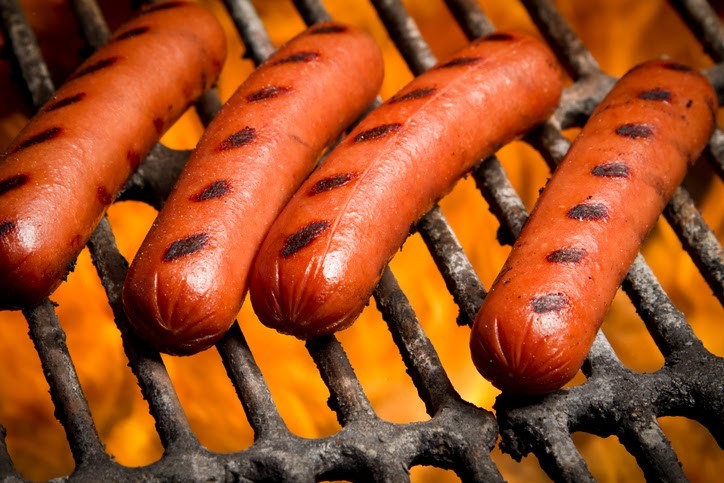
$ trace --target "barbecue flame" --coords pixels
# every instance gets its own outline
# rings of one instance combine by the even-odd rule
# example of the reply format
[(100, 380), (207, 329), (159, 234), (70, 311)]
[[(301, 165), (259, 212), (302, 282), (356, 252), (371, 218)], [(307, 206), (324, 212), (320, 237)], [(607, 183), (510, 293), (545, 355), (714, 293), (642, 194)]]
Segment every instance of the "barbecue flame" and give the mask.
[[(158, 460), (163, 450), (135, 380), (128, 367), (106, 298), (86, 250), (81, 254), (75, 271), (53, 296), (68, 345), (99, 432), (110, 454), (124, 465), (146, 465)], [(0, 340), (0, 423), (8, 429), (7, 444), (17, 470), (30, 479), (43, 479), (68, 474), (74, 466), (63, 430), (55, 418), (38, 358), (29, 339), (25, 320), (18, 312), (1, 312), (3, 336)], [(636, 63), (662, 54), (702, 69), (712, 64), (692, 35), (666, 2), (613, 0), (581, 2), (559, 0), (558, 7), (606, 72), (618, 76)], [(413, 305), (452, 382), (463, 398), (489, 410), (498, 392), (477, 373), (468, 356), (469, 328), (455, 326), (457, 310), (419, 236), (412, 236), (390, 265)], [(339, 430), (334, 413), (326, 407), (328, 392), (302, 342), (261, 327), (247, 302), (239, 315), (240, 324), (282, 415), (292, 432), (307, 437), (330, 435)], [(212, 349), (188, 358), (163, 357), (191, 425), (203, 445), (217, 452), (237, 451), (251, 445), (253, 434), (216, 351)], [(375, 410), (381, 418), (399, 423), (429, 418), (373, 301), (354, 326), (338, 336)], [(662, 284), (711, 352), (724, 356), (724, 338), (717, 332), (724, 313), (669, 226), (660, 221), (644, 247), (644, 255)], [(440, 204), (485, 286), (489, 287), (510, 251), (496, 242), (497, 223), (470, 179), (465, 179)], [(52, 74), (58, 83), (78, 64), (82, 45), (67, 3), (60, 0), (26, 0), (21, 2), (38, 36)], [(637, 371), (655, 371), (664, 361), (627, 298), (618, 294), (603, 329), (625, 365)], [(712, 437), (698, 424), (682, 418), (663, 418), (661, 422), (692, 481), (714, 481), (722, 469), (721, 455)], [(387, 69), (381, 97), (388, 98), (412, 78), (368, 2), (326, 1), (334, 18), (361, 26), (373, 34), (383, 48)], [(573, 437), (594, 475), (602, 481), (643, 479), (635, 461), (614, 438), (603, 439), (578, 433)], [(511, 181), (530, 210), (549, 173), (538, 153), (523, 143), (513, 143), (498, 152)], [(406, 2), (437, 57), (443, 57), (464, 44), (466, 40), (441, 2)], [(122, 252), (130, 261), (155, 217), (154, 209), (136, 202), (121, 202), (111, 208), (108, 214)], [(688, 177), (687, 185), (719, 240), (724, 239), (724, 185), (703, 162)], [(11, 76), (9, 62), (0, 58), (0, 81), (6, 94), (0, 107), (0, 145), (6, 146), (27, 120), (29, 110)], [(205, 0), (227, 29), (230, 47), (228, 60), (218, 86), (222, 99), (227, 99), (251, 70), (251, 62), (242, 59), (243, 49), (220, 1)], [(276, 46), (300, 31), (304, 25), (288, 1), (257, 2), (260, 14)], [(483, 0), (483, 7), (498, 28), (537, 32), (520, 4)], [(508, 481), (528, 481), (546, 478), (533, 456), (518, 464), (496, 449), (492, 456)], [(201, 133), (201, 123), (189, 112), (163, 139), (171, 147), (192, 149)], [(122, 2), (100, 1), (113, 29), (130, 11)], [(419, 467), (412, 470), (413, 479), (421, 482), (456, 478), (451, 472)]]

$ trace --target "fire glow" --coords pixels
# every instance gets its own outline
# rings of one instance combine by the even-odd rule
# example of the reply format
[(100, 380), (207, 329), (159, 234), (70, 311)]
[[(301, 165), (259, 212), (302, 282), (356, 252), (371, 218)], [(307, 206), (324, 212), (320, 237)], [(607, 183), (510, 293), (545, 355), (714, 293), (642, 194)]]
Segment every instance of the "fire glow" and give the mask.
[[(124, 465), (145, 465), (157, 460), (163, 452), (153, 422), (123, 353), (118, 332), (88, 253), (84, 250), (70, 279), (51, 298), (59, 304), (57, 312), (97, 427), (109, 453)], [(0, 423), (8, 429), (7, 444), (17, 469), (28, 478), (41, 479), (68, 474), (74, 466), (62, 427), (55, 419), (45, 380), (21, 313), (2, 312)], [(675, 12), (663, 1), (630, 2), (601, 0), (594, 2), (559, 1), (558, 6), (607, 74), (619, 76), (636, 63), (661, 54), (702, 69), (712, 64)], [(414, 234), (390, 264), (439, 355), (452, 382), (463, 398), (489, 410), (498, 392), (475, 372), (467, 351), (469, 328), (456, 326), (457, 309), (419, 236)], [(340, 429), (333, 412), (326, 407), (327, 391), (303, 343), (260, 326), (247, 302), (238, 319), (283, 417), (293, 433), (307, 437), (329, 436)], [(249, 447), (254, 437), (216, 351), (210, 350), (189, 358), (163, 357), (191, 425), (203, 445), (220, 453)], [(428, 418), (374, 302), (353, 327), (338, 336), (375, 410), (382, 419), (403, 423)], [(724, 313), (667, 223), (660, 221), (642, 251), (667, 293), (711, 352), (724, 356), (724, 339), (715, 331)], [(489, 288), (510, 250), (496, 242), (497, 223), (471, 180), (467, 178), (440, 204), (484, 285)], [(36, 32), (57, 86), (77, 64), (82, 42), (76, 36), (69, 7), (62, 1), (27, 0), (22, 4)], [(625, 295), (618, 295), (602, 329), (626, 366), (638, 371), (655, 371), (664, 361)], [(680, 418), (661, 421), (691, 480), (713, 480), (721, 454), (712, 437), (696, 423)], [(327, 1), (327, 6), (336, 19), (358, 25), (373, 34), (385, 53), (386, 77), (380, 96), (387, 99), (412, 78), (368, 2)], [(602, 480), (642, 479), (634, 459), (614, 440), (580, 434), (575, 439), (594, 476)], [(529, 146), (515, 142), (498, 153), (516, 190), (530, 210), (549, 173), (540, 156)], [(441, 1), (408, 2), (408, 8), (439, 59), (466, 43)], [(122, 202), (111, 207), (109, 218), (124, 257), (131, 259), (156, 214), (153, 209), (140, 203)], [(686, 181), (700, 209), (720, 241), (724, 238), (724, 186), (702, 162)], [(252, 69), (221, 2), (206, 1), (228, 30), (229, 56), (218, 86), (221, 99), (227, 99)], [(304, 28), (290, 1), (257, 2), (257, 8), (276, 46)], [(2, 105), (2, 146), (6, 146), (27, 120), (28, 109), (16, 85), (11, 84), (9, 61), (0, 61), (6, 105)], [(482, 1), (482, 5), (497, 28), (537, 33), (522, 6), (515, 2)], [(518, 464), (497, 450), (493, 455), (504, 477), (513, 482), (545, 478), (533, 456)], [(194, 113), (187, 114), (163, 139), (172, 148), (192, 148), (203, 129)], [(101, 1), (113, 29), (129, 12), (117, 2)], [(420, 480), (454, 476), (441, 470), (415, 468), (412, 477)], [(572, 384), (584, 381), (581, 375)]]

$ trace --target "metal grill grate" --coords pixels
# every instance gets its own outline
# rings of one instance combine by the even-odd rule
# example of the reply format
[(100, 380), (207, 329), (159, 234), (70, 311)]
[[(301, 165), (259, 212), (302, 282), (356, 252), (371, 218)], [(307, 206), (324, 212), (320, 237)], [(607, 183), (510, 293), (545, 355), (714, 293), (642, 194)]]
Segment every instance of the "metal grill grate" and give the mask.
[[(497, 417), (462, 400), (453, 387), (412, 308), (389, 268), (373, 295), (431, 420), (398, 425), (378, 419), (339, 342), (333, 336), (306, 343), (331, 396), (330, 403), (343, 429), (330, 437), (306, 440), (290, 433), (272, 400), (271, 393), (237, 324), (217, 347), (255, 434), (255, 444), (239, 453), (219, 454), (204, 449), (193, 433), (159, 354), (131, 334), (119, 297), (128, 264), (118, 250), (108, 221), (103, 219), (88, 245), (123, 340), (123, 347), (149, 407), (165, 451), (162, 460), (143, 468), (127, 468), (115, 462), (104, 450), (65, 343), (65, 336), (50, 300), (24, 314), (50, 387), (51, 396), (77, 466), (71, 478), (81, 481), (115, 481), (126, 479), (169, 481), (196, 480), (280, 480), (307, 481), (330, 479), (398, 481), (408, 479), (408, 467), (422, 464), (451, 469), (466, 481), (497, 481), (503, 478), (488, 454), (501, 434), (501, 447), (516, 458), (534, 452), (544, 470), (556, 481), (594, 480), (570, 435), (580, 430), (602, 436), (616, 435), (637, 461), (648, 480), (686, 480), (676, 456), (655, 418), (675, 414), (700, 421), (724, 447), (724, 360), (707, 352), (639, 254), (623, 286), (666, 360), (663, 369), (644, 375), (625, 368), (600, 332), (584, 367), (587, 383), (537, 401), (501, 395), (495, 406)], [(553, 169), (570, 147), (561, 130), (582, 124), (615, 81), (601, 70), (550, 0), (521, 1), (575, 83), (567, 89), (561, 106), (548, 122), (526, 138)], [(441, 211), (435, 207), (416, 226), (460, 309), (458, 324), (470, 324), (486, 292)], [(679, 188), (664, 214), (719, 301), (724, 304), (724, 253), (684, 188)], [(3, 29), (36, 108), (52, 96), (53, 86), (33, 35), (16, 1), (0, 0)], [(519, 233), (528, 214), (497, 159), (493, 156), (483, 161), (473, 174), (477, 186), (501, 224), (500, 239), (510, 241)], [(160, 208), (189, 154), (158, 145), (128, 182), (121, 199), (136, 199)], [(398, 0), (370, 0), (394, 42), (415, 76), (430, 68), (437, 60)], [(724, 97), (724, 34), (717, 16), (704, 0), (674, 0), (670, 1), (717, 64), (706, 72), (722, 101)], [(258, 64), (274, 50), (261, 21), (249, 0), (224, 1), (251, 59)], [(96, 48), (108, 39), (108, 28), (94, 0), (73, 0), (73, 8), (89, 47)], [(474, 0), (447, 0), (447, 5), (469, 39), (492, 32), (493, 26)], [(721, 178), (724, 173), (724, 134), (717, 130), (704, 156)], [(294, 0), (298, 10), (308, 25), (330, 18), (321, 1)], [(221, 105), (213, 91), (196, 104), (201, 120), (207, 125)], [(0, 441), (0, 477), (19, 480), (2, 437)]]

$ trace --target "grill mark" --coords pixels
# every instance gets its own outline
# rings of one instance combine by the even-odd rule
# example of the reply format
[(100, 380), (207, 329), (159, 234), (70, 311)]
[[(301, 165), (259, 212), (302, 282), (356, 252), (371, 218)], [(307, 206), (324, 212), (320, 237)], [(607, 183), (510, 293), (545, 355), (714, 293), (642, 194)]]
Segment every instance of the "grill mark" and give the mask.
[(626, 178), (630, 176), (630, 168), (626, 163), (620, 162), (611, 162), (609, 163), (601, 164), (594, 167), (591, 172), (594, 176), (601, 177), (622, 178)]
[(163, 10), (174, 8), (185, 5), (187, 2), (178, 1), (174, 2), (168, 2), (149, 7), (145, 10), (144, 14), (158, 11)]
[(196, 234), (190, 235), (174, 242), (169, 246), (164, 254), (163, 259), (164, 262), (170, 262), (179, 258), (195, 253), (204, 247), (208, 240), (208, 233), (198, 233)]
[(530, 302), (531, 307), (535, 313), (541, 314), (551, 312), (558, 312), (569, 304), (568, 297), (563, 293), (557, 292), (559, 293), (551, 293), (533, 298)]
[(29, 181), (29, 176), (26, 174), (20, 174), (11, 177), (4, 180), (0, 181), (0, 196), (1, 196), (25, 184)]
[(147, 26), (140, 26), (142, 27), (137, 27), (122, 33), (117, 36), (113, 41), (119, 41), (132, 38), (147, 33), (151, 28)]
[(348, 28), (346, 26), (335, 24), (330, 25), (325, 25), (314, 28), (308, 32), (312, 35), (321, 34), (330, 34), (343, 33), (348, 31)]
[(17, 226), (15, 222), (11, 221), (3, 221), (5, 222), (0, 222), (0, 237), (6, 236), (8, 234), (13, 231), (16, 227)]
[(309, 193), (310, 196), (334, 189), (345, 185), (357, 177), (357, 173), (343, 173), (325, 178), (324, 178), (314, 184)]
[(577, 263), (587, 256), (587, 251), (582, 248), (568, 247), (570, 248), (562, 248), (549, 253), (546, 257), (546, 261), (553, 263)]
[(70, 79), (76, 79), (96, 72), (106, 68), (113, 65), (119, 60), (119, 56), (113, 56), (98, 61), (79, 70), (74, 74), (72, 75)]
[(139, 165), (141, 161), (141, 156), (138, 152), (133, 150), (129, 150), (126, 155), (126, 158), (130, 166), (132, 171), (135, 171)]
[(428, 97), (433, 94), (436, 90), (436, 88), (433, 87), (429, 88), (421, 88), (415, 89), (407, 93), (402, 95), (398, 95), (394, 96), (388, 100), (388, 104), (392, 104), (405, 101), (414, 100)]
[(686, 104), (686, 108), (691, 108), (692, 104), (693, 104), (693, 100), (689, 99)]
[(305, 63), (313, 61), (319, 58), (320, 54), (318, 52), (306, 51), (291, 54), (288, 56), (278, 60), (271, 65), (279, 65), (291, 63)]
[(224, 151), (248, 145), (256, 139), (256, 130), (246, 125), (242, 130), (235, 133), (230, 136), (219, 145), (218, 150)]
[(601, 203), (582, 203), (575, 206), (568, 211), (567, 215), (569, 218), (582, 221), (587, 220), (606, 220), (608, 217), (608, 211), (606, 206)]
[(307, 225), (291, 235), (286, 239), (281, 252), (282, 258), (287, 258), (310, 244), (331, 226), (328, 221), (316, 221)]
[(510, 34), (501, 32), (497, 32), (486, 36), (483, 39), (487, 41), (503, 41), (512, 40), (514, 37)]
[(210, 199), (219, 198), (224, 196), (231, 190), (231, 185), (228, 181), (224, 180), (220, 180), (212, 183), (206, 187), (201, 191), (191, 196), (190, 200), (197, 202), (205, 201)]
[(246, 96), (246, 100), (249, 102), (256, 102), (277, 97), (282, 94), (289, 92), (291, 88), (284, 86), (275, 86), (271, 85), (260, 89), (251, 93)]
[(632, 139), (644, 138), (648, 138), (653, 136), (653, 131), (651, 127), (645, 124), (640, 124), (630, 123), (628, 124), (624, 124), (618, 127), (615, 132), (619, 135), (624, 137), (628, 137)]
[(152, 120), (155, 130), (160, 134), (163, 132), (165, 123), (163, 119), (159, 117), (157, 117)]
[(97, 198), (101, 205), (106, 206), (110, 205), (112, 203), (113, 199), (112, 195), (108, 191), (104, 186), (99, 186), (97, 189)]
[(28, 138), (14, 148), (11, 152), (16, 153), (20, 151), (41, 143), (51, 140), (59, 136), (62, 132), (62, 128), (58, 127), (53, 127), (41, 132)]
[(692, 68), (683, 64), (678, 63), (674, 62), (667, 62), (661, 64), (663, 68), (665, 68), (671, 70), (683, 72), (692, 72), (693, 70)]
[(379, 139), (384, 137), (398, 130), (402, 127), (402, 123), (392, 123), (388, 124), (384, 124), (364, 131), (356, 135), (353, 141), (355, 143), (370, 141)]
[(479, 57), (459, 57), (451, 60), (436, 67), (438, 69), (454, 68), (455, 67), (469, 65), (477, 62), (482, 59)]
[(49, 112), (54, 111), (73, 104), (78, 102), (86, 96), (86, 92), (81, 92), (72, 96), (61, 99), (55, 102), (50, 104), (45, 108), (45, 112)]
[(638, 96), (639, 98), (644, 100), (659, 101), (669, 101), (672, 97), (672, 93), (668, 90), (660, 88), (653, 89), (641, 92)]

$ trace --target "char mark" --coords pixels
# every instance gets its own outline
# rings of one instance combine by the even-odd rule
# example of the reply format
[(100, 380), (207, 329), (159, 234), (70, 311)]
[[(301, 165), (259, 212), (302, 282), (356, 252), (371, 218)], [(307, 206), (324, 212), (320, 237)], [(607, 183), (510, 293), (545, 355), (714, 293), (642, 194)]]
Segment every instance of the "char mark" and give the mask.
[(119, 41), (132, 38), (147, 33), (151, 28), (147, 26), (140, 26), (142, 27), (137, 27), (122, 33), (117, 36), (113, 41)]
[(669, 101), (672, 97), (672, 93), (668, 90), (661, 88), (657, 88), (648, 90), (641, 92), (638, 96), (639, 98), (644, 100), (659, 101)]
[(433, 94), (436, 90), (436, 88), (419, 88), (411, 91), (405, 94), (393, 96), (388, 102), (390, 104), (412, 100), (424, 98), (428, 97)]
[(305, 63), (313, 61), (319, 58), (320, 54), (318, 52), (308, 51), (301, 52), (296, 52), (274, 62), (272, 65), (279, 65), (291, 63)]
[(391, 123), (378, 126), (364, 131), (356, 135), (353, 142), (356, 143), (375, 140), (382, 138), (398, 130), (402, 127), (402, 123)]
[(649, 125), (643, 124), (630, 123), (628, 124), (624, 124), (620, 126), (616, 129), (616, 134), (624, 137), (628, 137), (632, 139), (644, 138), (648, 138), (653, 136), (653, 130)]
[(164, 254), (163, 259), (164, 262), (170, 262), (177, 259), (191, 254), (203, 248), (206, 244), (208, 240), (208, 233), (198, 233), (196, 234), (190, 235), (174, 242), (169, 246)]
[(591, 172), (594, 176), (601, 177), (622, 178), (626, 178), (630, 176), (630, 168), (626, 163), (620, 162), (611, 162), (598, 165), (593, 168)]
[(483, 40), (488, 41), (506, 41), (514, 39), (513, 35), (506, 33), (500, 32), (496, 32), (483, 37)]
[(16, 228), (16, 223), (12, 221), (3, 221), (5, 222), (0, 222), (0, 237), (2, 237), (8, 234)]
[(275, 86), (271, 85), (260, 89), (251, 93), (246, 96), (246, 100), (249, 102), (256, 102), (277, 97), (282, 94), (289, 92), (291, 90), (289, 87), (281, 86)]
[(102, 59), (94, 63), (82, 68), (72, 75), (70, 79), (76, 79), (96, 72), (106, 68), (113, 65), (119, 60), (119, 56), (107, 57), (109, 58)]
[(51, 140), (55, 138), (61, 134), (63, 128), (57, 127), (53, 127), (41, 132), (28, 138), (21, 143), (12, 150), (13, 153), (15, 153), (38, 144)]
[(55, 102), (50, 104), (45, 108), (45, 112), (48, 112), (56, 110), (78, 102), (83, 99), (86, 95), (83, 91), (72, 96), (61, 99)]
[(97, 189), (97, 198), (99, 202), (100, 202), (102, 206), (107, 206), (111, 204), (113, 200), (113, 197), (104, 186), (99, 186)]
[(666, 62), (662, 64), (662, 67), (671, 70), (683, 72), (692, 72), (692, 68), (686, 65), (675, 62)]
[(321, 34), (334, 34), (347, 32), (349, 30), (346, 26), (338, 24), (327, 24), (312, 28), (308, 33), (312, 35)]
[(291, 235), (286, 239), (281, 252), (282, 257), (287, 258), (310, 244), (331, 226), (328, 221), (316, 221), (307, 225)]
[(135, 171), (137, 167), (138, 167), (141, 161), (141, 156), (138, 152), (133, 150), (129, 150), (126, 155), (126, 158), (130, 166), (132, 171)]
[(10, 177), (4, 180), (0, 181), (0, 196), (25, 184), (29, 181), (29, 176), (26, 174), (21, 174)]
[(476, 63), (482, 59), (479, 57), (459, 57), (451, 60), (436, 67), (438, 69), (454, 68), (455, 67), (469, 65)]
[(587, 256), (587, 251), (582, 248), (570, 247), (572, 248), (562, 248), (549, 253), (546, 257), (546, 261), (553, 263), (577, 263)]
[(256, 130), (246, 125), (242, 130), (235, 133), (230, 136), (219, 145), (219, 150), (224, 151), (248, 145), (256, 139)]
[(557, 292), (535, 297), (529, 302), (534, 312), (540, 314), (550, 312), (558, 312), (569, 304), (569, 298), (563, 293)]
[(608, 211), (606, 206), (601, 203), (582, 203), (575, 206), (568, 211), (567, 215), (569, 218), (582, 221), (587, 220), (606, 220), (608, 217)]
[(148, 7), (143, 13), (148, 13), (175, 8), (187, 4), (187, 2), (181, 1), (171, 1)]
[(314, 195), (340, 187), (347, 184), (357, 176), (356, 173), (344, 173), (324, 178), (315, 183), (309, 191), (309, 195)]
[(210, 199), (219, 198), (224, 196), (231, 190), (231, 185), (228, 181), (224, 180), (220, 180), (212, 183), (206, 187), (198, 193), (194, 194), (191, 198), (192, 201), (198, 202), (205, 201)]

